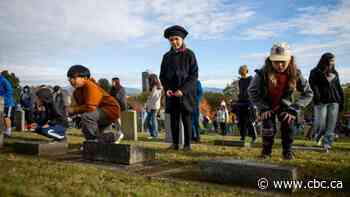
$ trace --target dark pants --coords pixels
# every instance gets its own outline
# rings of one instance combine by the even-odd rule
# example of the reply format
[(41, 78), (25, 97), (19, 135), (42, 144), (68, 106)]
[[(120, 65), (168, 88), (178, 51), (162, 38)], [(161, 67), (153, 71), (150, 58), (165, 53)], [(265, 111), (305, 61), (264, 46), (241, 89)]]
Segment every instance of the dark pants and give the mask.
[(220, 125), (220, 129), (222, 133), (222, 135), (227, 135), (226, 127), (226, 123), (224, 122), (220, 122), (219, 125)]
[(192, 121), (191, 119), (192, 113), (182, 109), (178, 109), (180, 110), (174, 110), (170, 113), (171, 125), (171, 129), (173, 141), (173, 144), (178, 145), (179, 143), (179, 133), (180, 127), (179, 123), (180, 121), (180, 117), (181, 115), (183, 125), (184, 127), (184, 142), (185, 142), (184, 146), (190, 146), (191, 142), (192, 125)]
[(24, 109), (25, 115), (26, 124), (32, 124), (33, 122), (33, 110), (31, 109)]
[(255, 129), (253, 125), (252, 114), (250, 113), (253, 113), (248, 106), (246, 107), (242, 107), (240, 108), (238, 113), (240, 134), (241, 135), (241, 139), (245, 139), (245, 138), (248, 133), (248, 136), (252, 137), (252, 139), (256, 139), (256, 134)]
[(108, 126), (112, 124), (113, 123), (109, 120), (108, 120), (106, 115), (105, 112), (98, 108), (96, 109), (98, 110), (91, 112), (86, 112), (81, 114), (81, 120), (80, 125), (81, 123), (82, 132), (87, 140), (93, 140), (98, 138)]
[(283, 116), (282, 118), (281, 113), (276, 113), (278, 114), (273, 114), (269, 119), (263, 120), (262, 138), (263, 142), (263, 154), (268, 155), (270, 155), (272, 151), (272, 147), (274, 143), (274, 138), (277, 131), (276, 118), (277, 117), (281, 124), (281, 129), (280, 127), (281, 133), (282, 142), (283, 154), (284, 154), (291, 151), (293, 140), (293, 135), (295, 132), (295, 121), (294, 121), (290, 124), (289, 125), (287, 121), (283, 121)]

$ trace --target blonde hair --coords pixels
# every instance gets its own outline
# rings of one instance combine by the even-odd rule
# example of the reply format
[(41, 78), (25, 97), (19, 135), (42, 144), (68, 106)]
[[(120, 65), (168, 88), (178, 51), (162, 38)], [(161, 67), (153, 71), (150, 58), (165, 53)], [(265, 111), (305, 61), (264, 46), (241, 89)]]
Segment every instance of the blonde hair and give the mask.
[[(297, 66), (295, 63), (294, 56), (291, 56), (291, 60), (289, 62), (288, 67), (286, 70), (286, 72), (288, 76), (288, 85), (290, 89), (295, 90), (296, 88), (296, 84), (299, 77), (298, 74)], [(275, 88), (277, 85), (276, 72), (274, 68), (273, 69), (272, 61), (268, 58), (266, 58), (264, 68), (266, 71), (266, 75), (268, 76), (265, 76), (273, 85)]]

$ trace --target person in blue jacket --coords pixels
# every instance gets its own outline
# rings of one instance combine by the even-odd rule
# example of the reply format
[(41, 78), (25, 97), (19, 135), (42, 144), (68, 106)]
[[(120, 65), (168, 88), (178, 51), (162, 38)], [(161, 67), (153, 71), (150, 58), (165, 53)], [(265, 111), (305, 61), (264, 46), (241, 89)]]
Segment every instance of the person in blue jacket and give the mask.
[(13, 97), (13, 88), (11, 84), (4, 76), (0, 75), (0, 96), (4, 98), (4, 111), (3, 115), (4, 119), (4, 128), (5, 126), (4, 135), (6, 137), (10, 137), (11, 135), (11, 116), (12, 116), (15, 104)]
[(196, 142), (200, 142), (200, 135), (199, 120), (200, 110), (199, 105), (200, 107), (200, 101), (202, 97), (203, 93), (203, 91), (201, 83), (198, 79), (197, 81), (196, 90), (195, 101), (195, 105), (194, 109), (192, 113), (192, 140)]

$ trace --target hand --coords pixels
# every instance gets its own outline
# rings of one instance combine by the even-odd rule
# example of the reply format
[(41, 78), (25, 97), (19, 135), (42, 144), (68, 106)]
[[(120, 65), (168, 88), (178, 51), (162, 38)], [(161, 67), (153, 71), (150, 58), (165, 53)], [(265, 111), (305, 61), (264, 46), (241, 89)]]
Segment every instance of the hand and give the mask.
[(167, 90), (166, 92), (166, 96), (170, 97), (173, 96), (173, 92), (171, 90)]
[(179, 90), (178, 90), (173, 94), (177, 97), (182, 97), (183, 95), (183, 93)]
[(48, 128), (49, 126), (50, 125), (46, 124), (41, 127), (43, 128)]
[(286, 112), (284, 112), (281, 114), (283, 118), (283, 121), (287, 121), (288, 124), (291, 124), (293, 120), (294, 121), (296, 118), (296, 117)]
[(260, 120), (264, 120), (270, 118), (272, 114), (272, 111), (265, 111), (267, 112), (263, 112), (261, 115)]

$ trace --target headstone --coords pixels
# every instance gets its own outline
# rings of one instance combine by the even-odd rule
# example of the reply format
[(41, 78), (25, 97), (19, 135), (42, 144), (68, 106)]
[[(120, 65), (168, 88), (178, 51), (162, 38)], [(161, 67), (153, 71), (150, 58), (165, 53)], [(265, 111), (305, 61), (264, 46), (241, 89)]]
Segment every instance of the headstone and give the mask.
[[(165, 138), (165, 142), (170, 143), (174, 142), (173, 141), (172, 139), (171, 124), (170, 114), (169, 113), (165, 113), (165, 134), (166, 134)], [(179, 135), (179, 145), (184, 145), (184, 128), (180, 117), (180, 123), (179, 121), (180, 127), (179, 125), (180, 130)]]
[(310, 146), (297, 145), (293, 145), (292, 148), (293, 150), (306, 151), (310, 151), (321, 152), (325, 152), (325, 151), (322, 147)]
[(259, 144), (247, 142), (240, 141), (236, 141), (222, 140), (215, 140), (214, 143), (214, 145), (225, 146), (243, 147), (258, 147), (259, 145)]
[(131, 110), (129, 111), (124, 111), (122, 112), (121, 121), (121, 127), (124, 134), (124, 139), (126, 140), (130, 140), (137, 141), (137, 115), (136, 111)]
[(4, 128), (3, 121), (3, 114), (4, 104), (4, 100), (2, 96), (0, 96), (0, 148), (4, 147), (3, 146), (3, 137), (4, 139), (3, 132)]
[(16, 110), (14, 115), (14, 119), (16, 130), (17, 131), (24, 131), (25, 129), (25, 112), (21, 109), (17, 110)]
[[(283, 181), (281, 180), (292, 181), (297, 179), (297, 169), (294, 167), (288, 167), (269, 164), (262, 163), (258, 163), (253, 161), (245, 160), (227, 159), (222, 160), (211, 160), (205, 161), (200, 163), (201, 174), (208, 180), (222, 183), (242, 185), (243, 186), (251, 187), (263, 190), (276, 190), (276, 188), (273, 188), (273, 181), (276, 180)], [(291, 189), (287, 191), (292, 191), (295, 189)]]
[(116, 163), (121, 164), (126, 164), (128, 165), (142, 162), (147, 161), (155, 160), (155, 152), (149, 149), (145, 149), (134, 145), (126, 144), (112, 144), (92, 142), (84, 142), (83, 149), (83, 158), (89, 160), (103, 161)]
[(11, 144), (11, 145), (16, 153), (43, 156), (52, 156), (66, 154), (68, 149), (68, 145), (67, 142), (53, 142), (33, 141), (16, 141)]

